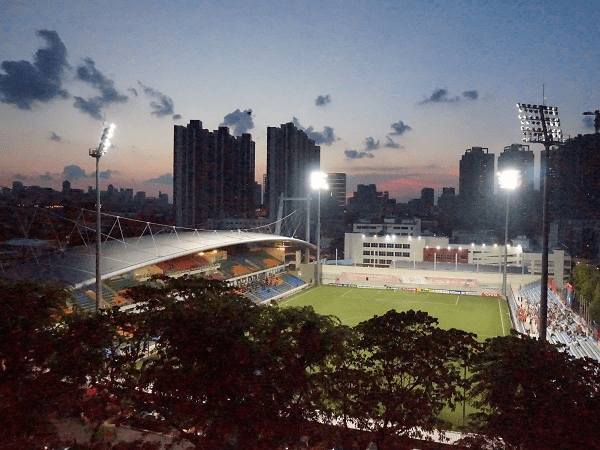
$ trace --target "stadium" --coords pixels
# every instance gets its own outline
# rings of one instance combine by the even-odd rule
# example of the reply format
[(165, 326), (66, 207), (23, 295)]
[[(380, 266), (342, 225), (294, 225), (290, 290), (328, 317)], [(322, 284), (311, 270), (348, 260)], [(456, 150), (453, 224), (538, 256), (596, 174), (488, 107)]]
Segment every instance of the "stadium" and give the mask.
[[(383, 290), (395, 293), (398, 299), (404, 294), (449, 294), (458, 298), (481, 299), (482, 303), (491, 297), (497, 304), (506, 306), (506, 318), (497, 314), (497, 305), (492, 320), (501, 325), (499, 334), (508, 334), (510, 328), (524, 334), (537, 336), (539, 311), (540, 279), (538, 275), (512, 270), (508, 277), (506, 301), (502, 295), (502, 276), (497, 265), (473, 264), (460, 264), (456, 262), (396, 261), (384, 267), (350, 261), (333, 261), (317, 264), (306, 257), (315, 246), (301, 239), (257, 231), (215, 231), (180, 229), (170, 226), (153, 226), (148, 225), (139, 236), (114, 238), (108, 233), (101, 245), (100, 273), (101, 277), (101, 299), (98, 303), (101, 308), (119, 307), (125, 309), (134, 307), (123, 293), (130, 287), (144, 282), (154, 275), (180, 276), (187, 275), (222, 280), (240, 294), (258, 304), (281, 300), (303, 291), (302, 298), (318, 312), (319, 284), (341, 288), (340, 292), (356, 289), (360, 290), (359, 298), (374, 299), (367, 303), (373, 304)], [(29, 278), (58, 281), (72, 288), (74, 300), (79, 307), (93, 311), (96, 306), (95, 244), (89, 237), (82, 245), (49, 249), (32, 240), (15, 240), (3, 243), (18, 257), (1, 267), (3, 275), (9, 278)], [(574, 357), (589, 357), (600, 360), (600, 349), (591, 329), (560, 299), (556, 289), (548, 288), (548, 340), (561, 345)], [(340, 303), (339, 309), (327, 310), (328, 314), (344, 317), (344, 304)], [(111, 228), (120, 228), (118, 217)], [(394, 303), (390, 308), (402, 309), (401, 305)], [(496, 332), (479, 332), (487, 337)], [(466, 319), (470, 315), (466, 309), (462, 314)], [(320, 282), (316, 273), (321, 270)], [(417, 304), (416, 308), (428, 308)], [(469, 329), (468, 323), (461, 327)]]

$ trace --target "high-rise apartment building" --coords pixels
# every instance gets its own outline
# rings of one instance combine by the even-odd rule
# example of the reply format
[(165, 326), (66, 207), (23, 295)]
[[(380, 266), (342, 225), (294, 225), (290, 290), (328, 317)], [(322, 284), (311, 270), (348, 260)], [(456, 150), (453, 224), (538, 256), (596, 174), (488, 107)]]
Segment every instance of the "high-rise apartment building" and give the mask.
[(509, 194), (509, 235), (517, 235), (521, 233), (527, 234), (532, 224), (532, 217), (538, 206), (535, 202), (534, 189), (534, 152), (529, 149), (529, 145), (515, 144), (504, 147), (504, 151), (498, 156), (498, 172), (505, 170), (517, 170), (519, 173), (519, 184), (515, 190), (511, 192), (504, 192), (503, 188), (498, 190), (502, 200)]
[(510, 146), (506, 146), (503, 151), (498, 157), (498, 172), (511, 169), (520, 171), (520, 184), (517, 190), (532, 190), (534, 187), (534, 152), (529, 149), (529, 145), (515, 144), (511, 144)]
[(600, 220), (600, 134), (586, 134), (567, 140), (555, 149), (550, 151), (550, 161), (549, 180), (551, 212), (554, 219), (558, 220), (562, 218), (589, 220)]
[(328, 196), (333, 207), (334, 206), (343, 213), (345, 209), (346, 205), (346, 173), (327, 173), (327, 181), (329, 188), (329, 192)]
[[(264, 190), (265, 197), (264, 201), (268, 208), (269, 217), (274, 220), (277, 216), (280, 197), (289, 198), (307, 198), (310, 191), (310, 173), (320, 168), (320, 147), (316, 145), (314, 141), (310, 139), (304, 131), (300, 130), (292, 123), (280, 125), (280, 127), (267, 127), (267, 171), (266, 184)], [(284, 202), (284, 216), (299, 206), (299, 204), (294, 205), (289, 202)]]
[(461, 159), (459, 169), (459, 185), (460, 213), (463, 223), (475, 227), (485, 226), (487, 222), (487, 216), (491, 205), (494, 192), (494, 163), (495, 157), (493, 153), (489, 153), (488, 148), (476, 147), (472, 147), (471, 149), (467, 149)]
[(173, 201), (177, 226), (196, 227), (205, 226), (213, 220), (232, 217), (243, 218), (252, 217), (254, 210), (253, 193), (255, 189), (255, 145), (250, 134), (244, 134), (240, 137), (230, 136), (228, 127), (221, 127), (213, 133), (203, 128), (200, 120), (191, 120), (187, 126), (174, 126), (174, 137)]

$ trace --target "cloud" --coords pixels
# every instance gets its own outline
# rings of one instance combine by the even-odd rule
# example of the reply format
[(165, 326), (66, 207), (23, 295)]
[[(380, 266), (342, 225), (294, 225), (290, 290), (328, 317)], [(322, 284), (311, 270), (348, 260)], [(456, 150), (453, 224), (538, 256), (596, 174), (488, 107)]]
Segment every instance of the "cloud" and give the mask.
[(374, 137), (369, 137), (365, 139), (365, 151), (371, 151), (376, 150), (380, 148), (380, 142), (379, 140), (375, 141)]
[(308, 138), (313, 140), (317, 145), (331, 145), (336, 139), (333, 127), (325, 126), (322, 132), (316, 132), (312, 126), (305, 128), (300, 124), (297, 118), (293, 117), (292, 123), (299, 129), (303, 130), (307, 134)]
[(345, 150), (345, 152), (346, 158), (350, 160), (355, 159), (370, 158), (374, 158), (374, 156), (372, 153), (365, 151), (360, 151), (349, 149), (350, 150)]
[(427, 98), (420, 102), (420, 104), (437, 103), (454, 103), (460, 101), (459, 97), (448, 98), (448, 90), (442, 88), (438, 88)]
[(99, 178), (104, 179), (110, 179), (112, 175), (116, 175), (120, 174), (120, 172), (116, 170), (112, 170), (108, 169), (110, 170), (102, 171), (99, 174)]
[(474, 90), (469, 90), (471, 91), (467, 91), (463, 92), (463, 97), (470, 100), (477, 100), (479, 96), (479, 95), (478, 91)]
[(56, 132), (51, 132), (49, 139), (53, 141), (60, 142), (62, 138), (55, 133)]
[(395, 131), (391, 133), (389, 134), (392, 135), (397, 136), (402, 135), (408, 131), (412, 130), (412, 128), (400, 120), (400, 121), (391, 124), (391, 128)]
[(70, 181), (74, 181), (85, 178), (86, 178), (92, 175), (87, 175), (83, 169), (77, 165), (70, 165), (64, 167), (62, 175), (66, 179)]
[(28, 177), (22, 174), (15, 174), (14, 178), (18, 181), (24, 181), (28, 180)]
[(316, 106), (324, 106), (330, 103), (331, 103), (331, 97), (329, 94), (324, 96), (322, 95), (320, 95), (316, 98), (315, 103)]
[(404, 148), (403, 146), (399, 144), (394, 141), (389, 137), (387, 137), (385, 138), (389, 141), (382, 146), (385, 148), (400, 149)]
[[(179, 115), (174, 115), (174, 104), (173, 100), (169, 97), (153, 88), (146, 86), (139, 81), (138, 82), (139, 86), (142, 88), (144, 93), (149, 96), (157, 99), (157, 101), (153, 101), (150, 103), (151, 109), (152, 107), (151, 115), (161, 118), (170, 114), (174, 120), (180, 119), (182, 117)], [(133, 90), (136, 92), (137, 96), (137, 91)]]
[(161, 184), (172, 185), (173, 183), (173, 175), (170, 173), (166, 173), (156, 178), (147, 180), (148, 182), (152, 182)]
[(102, 115), (102, 109), (106, 106), (115, 103), (125, 102), (130, 98), (125, 95), (118, 92), (114, 86), (114, 81), (105, 77), (95, 66), (95, 62), (89, 57), (84, 59), (83, 65), (78, 66), (76, 70), (76, 79), (86, 82), (99, 91), (101, 95), (91, 98), (86, 99), (76, 96), (74, 106), (84, 112), (99, 120), (103, 120)]
[(243, 112), (237, 109), (235, 111), (225, 116), (223, 122), (219, 125), (222, 126), (233, 127), (233, 135), (240, 136), (245, 133), (254, 128), (254, 125), (252, 117), (252, 110), (250, 109), (243, 111)]
[[(431, 95), (423, 100), (418, 104), (439, 103), (457, 103), (461, 101), (461, 96), (449, 97), (448, 94), (448, 90), (444, 88), (437, 88)], [(462, 95), (464, 99), (471, 100), (477, 100), (479, 96), (478, 91), (474, 90), (470, 90), (468, 91), (464, 91)]]
[(47, 172), (48, 173), (39, 176), (39, 181), (45, 183), (52, 181), (53, 181), (53, 178), (51, 174)]
[(55, 31), (47, 30), (38, 30), (36, 34), (46, 41), (47, 46), (38, 50), (35, 55), (33, 64), (27, 61), (3, 61), (0, 66), (6, 74), (0, 74), (0, 101), (14, 104), (21, 109), (30, 109), (35, 102), (48, 102), (56, 98), (68, 98), (68, 92), (62, 88), (62, 80), (64, 72), (69, 66), (66, 59), (67, 51), (65, 46)]

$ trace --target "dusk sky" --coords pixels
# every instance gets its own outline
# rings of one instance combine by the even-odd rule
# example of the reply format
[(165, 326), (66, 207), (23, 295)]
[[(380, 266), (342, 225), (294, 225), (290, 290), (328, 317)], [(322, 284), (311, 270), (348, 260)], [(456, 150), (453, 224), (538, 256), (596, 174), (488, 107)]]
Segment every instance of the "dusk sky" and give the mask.
[[(341, 1), (251, 1), (26, 1), (2, 0), (0, 4), (0, 186), (12, 187), (13, 181), (59, 189), (66, 178), (82, 189), (94, 184), (95, 161), (87, 151), (98, 144), (104, 120), (117, 124), (112, 147), (100, 162), (102, 188), (111, 183), (118, 188), (172, 193), (173, 125), (185, 125), (198, 118), (209, 131), (228, 124), (232, 134), (251, 133), (256, 145), (256, 178), (261, 184), (266, 168), (266, 128), (293, 121), (321, 146), (321, 166), (324, 171), (347, 173), (349, 194), (360, 184), (373, 184), (401, 201), (418, 197), (423, 186), (435, 188), (437, 198), (444, 186), (458, 187), (458, 164), (466, 149), (475, 146), (487, 147), (498, 156), (504, 147), (521, 141), (516, 102), (541, 103), (558, 107), (564, 136), (593, 133), (593, 119), (581, 113), (600, 109), (600, 2), (571, 0), (536, 2), (512, 1)], [(533, 144), (537, 162), (542, 145)]]

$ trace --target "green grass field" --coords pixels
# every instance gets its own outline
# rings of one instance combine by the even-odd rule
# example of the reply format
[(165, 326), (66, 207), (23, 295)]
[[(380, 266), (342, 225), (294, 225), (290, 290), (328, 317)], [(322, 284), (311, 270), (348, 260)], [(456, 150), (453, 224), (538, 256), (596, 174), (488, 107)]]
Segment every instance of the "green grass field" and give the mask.
[(508, 307), (505, 301), (498, 297), (491, 297), (404, 291), (400, 290), (357, 288), (330, 286), (322, 286), (308, 289), (281, 301), (281, 306), (300, 306), (311, 305), (318, 314), (337, 316), (346, 325), (353, 326), (376, 315), (382, 315), (392, 309), (399, 311), (413, 310), (426, 312), (439, 320), (439, 326), (445, 329), (455, 328), (474, 333), (483, 341), (487, 338), (510, 334), (510, 324)]
[[(475, 333), (480, 341), (490, 338), (510, 334), (510, 321), (508, 307), (505, 301), (498, 297), (489, 297), (394, 290), (325, 286), (309, 288), (280, 302), (281, 306), (300, 306), (311, 305), (318, 314), (337, 316), (346, 325), (353, 326), (376, 315), (382, 315), (393, 308), (397, 311), (421, 310), (438, 319), (440, 327), (447, 329), (454, 328)], [(462, 406), (458, 405), (454, 412), (446, 407), (439, 416), (452, 424), (453, 429), (458, 429), (463, 421)], [(466, 414), (468, 415), (476, 411), (471, 405), (466, 404)]]

